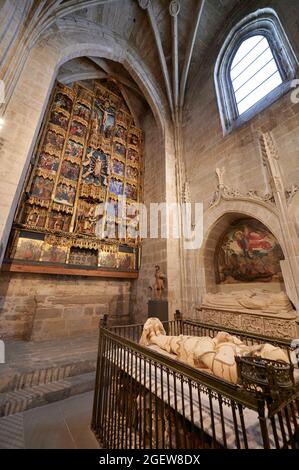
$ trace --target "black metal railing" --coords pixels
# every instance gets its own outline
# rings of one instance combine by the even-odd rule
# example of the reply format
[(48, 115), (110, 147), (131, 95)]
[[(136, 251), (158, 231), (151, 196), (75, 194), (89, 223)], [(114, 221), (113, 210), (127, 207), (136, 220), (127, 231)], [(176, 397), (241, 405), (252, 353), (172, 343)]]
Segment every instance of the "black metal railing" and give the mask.
[[(257, 394), (241, 384), (232, 384), (205, 371), (196, 369), (173, 358), (138, 344), (144, 324), (138, 325), (116, 326), (108, 327), (102, 324), (100, 330), (97, 371), (92, 422), (92, 428), (104, 448), (135, 449), (153, 448), (157, 449), (176, 448), (299, 448), (298, 426), (299, 406), (298, 387), (294, 386), (292, 392), (282, 397), (278, 406), (273, 413), (271, 394), (265, 394), (259, 389)], [(163, 323), (169, 335), (183, 334), (201, 336), (213, 336), (223, 328), (204, 324), (190, 320), (182, 320), (177, 316), (175, 320)], [(288, 341), (273, 339), (259, 335), (245, 334), (226, 328), (225, 331), (235, 334), (248, 344), (267, 342), (278, 345), (289, 352), (291, 347)]]

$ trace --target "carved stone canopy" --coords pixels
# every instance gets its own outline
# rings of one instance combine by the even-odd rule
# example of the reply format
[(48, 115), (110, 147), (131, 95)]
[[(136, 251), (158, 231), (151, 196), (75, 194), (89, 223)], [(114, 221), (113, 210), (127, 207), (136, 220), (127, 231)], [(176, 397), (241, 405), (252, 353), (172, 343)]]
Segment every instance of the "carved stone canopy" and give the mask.
[(221, 168), (216, 168), (215, 172), (216, 172), (218, 182), (216, 191), (215, 191), (209, 204), (209, 208), (214, 208), (219, 204), (221, 200), (240, 200), (253, 202), (268, 206), (270, 205), (272, 210), (275, 208), (275, 201), (273, 193), (265, 192), (266, 193), (261, 193), (255, 189), (251, 189), (246, 192), (242, 192), (236, 188), (232, 188), (225, 184), (224, 181), (225, 167)]

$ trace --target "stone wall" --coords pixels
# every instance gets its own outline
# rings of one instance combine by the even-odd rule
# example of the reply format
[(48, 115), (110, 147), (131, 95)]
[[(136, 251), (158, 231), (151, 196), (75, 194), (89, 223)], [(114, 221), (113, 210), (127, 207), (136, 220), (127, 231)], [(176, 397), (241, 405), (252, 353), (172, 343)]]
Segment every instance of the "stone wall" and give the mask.
[[(145, 118), (142, 124), (145, 134), (144, 153), (145, 157), (144, 174), (144, 203), (148, 211), (148, 227), (149, 225), (149, 211), (150, 203), (159, 203), (165, 201), (165, 155), (163, 138), (155, 122), (152, 114), (148, 114)], [(155, 280), (154, 275), (154, 267), (156, 264), (160, 265), (162, 271), (166, 272), (167, 267), (166, 258), (166, 239), (152, 239), (148, 238), (143, 240), (142, 249), (141, 267), (138, 280), (133, 281), (132, 298), (132, 308), (134, 315), (134, 321), (141, 322), (147, 317), (147, 303), (150, 297), (149, 286), (153, 285)]]
[[(231, 23), (220, 33), (210, 49), (205, 61), (192, 77), (184, 114), (184, 150), (186, 164), (187, 178), (190, 184), (192, 200), (204, 201), (207, 206), (217, 183), (215, 172), (216, 167), (225, 167), (225, 184), (244, 192), (251, 189), (265, 190), (265, 175), (261, 160), (257, 135), (258, 131), (266, 132), (271, 131), (276, 142), (287, 186), (299, 183), (298, 149), (299, 141), (298, 127), (299, 123), (299, 104), (292, 104), (289, 93), (244, 125), (227, 136), (223, 137), (214, 84), (214, 68), (219, 50), (232, 25)], [(278, 14), (285, 30), (298, 58), (299, 56), (299, 37), (298, 33), (299, 11), (292, 0), (286, 0), (282, 3), (278, 0), (253, 2), (251, 8), (246, 11), (243, 8), (239, 15), (234, 18), (234, 23), (238, 21), (245, 15), (265, 6), (272, 6)]]
[(97, 332), (99, 320), (103, 314), (108, 313), (110, 324), (126, 324), (130, 323), (129, 314), (129, 306), (131, 285), (130, 281), (125, 281), (87, 277), (28, 274), (2, 273), (0, 277), (0, 337), (10, 337), (29, 340), (40, 340), (68, 336), (84, 335)]
[[(219, 50), (232, 25), (251, 12), (263, 7), (274, 7), (279, 17), (298, 58), (299, 56), (299, 38), (298, 33), (299, 11), (291, 0), (283, 2), (274, 0), (251, 2), (249, 7), (244, 7), (235, 13), (219, 33), (216, 40), (210, 45), (209, 52), (199, 68), (192, 69), (184, 116), (184, 154), (186, 170), (192, 202), (204, 202), (204, 233), (214, 237), (211, 222), (216, 223), (209, 205), (217, 185), (216, 168), (225, 167), (224, 182), (228, 187), (243, 193), (253, 190), (262, 193), (270, 192), (269, 179), (262, 162), (259, 140), (259, 132), (271, 132), (276, 146), (283, 175), (283, 182), (286, 189), (299, 184), (299, 157), (298, 153), (299, 143), (299, 104), (292, 103), (289, 92), (241, 127), (224, 137), (219, 114), (214, 83), (214, 68)], [(189, 314), (197, 316), (194, 307), (200, 304), (202, 295), (210, 285), (215, 284), (215, 277), (212, 271), (214, 251), (210, 249), (208, 241), (206, 253), (203, 249), (188, 254), (190, 270), (187, 274), (187, 286), (189, 302)], [(273, 230), (282, 244), (281, 230), (272, 225), (271, 214), (260, 206), (240, 201), (231, 200), (219, 205), (215, 210), (221, 217), (225, 211), (234, 218), (237, 213), (255, 216)], [(289, 215), (290, 223), (298, 224), (291, 212), (298, 215), (298, 210), (292, 209), (290, 204)], [(298, 248), (299, 238), (293, 242)], [(294, 199), (293, 204), (298, 204)]]
[(209, 80), (199, 87), (200, 91), (193, 97), (196, 104), (189, 105), (187, 117), (188, 125), (185, 126), (185, 149), (187, 173), (192, 197), (199, 201), (204, 201), (206, 209), (217, 184), (215, 171), (216, 167), (225, 167), (224, 182), (229, 186), (244, 192), (254, 189), (261, 191), (265, 190), (265, 175), (260, 155), (258, 140), (258, 131), (266, 132), (271, 131), (277, 145), (285, 178), (286, 186), (290, 186), (299, 182), (298, 157), (297, 151), (299, 142), (298, 130), (299, 120), (299, 104), (292, 104), (290, 97), (290, 92), (240, 128), (233, 131), (230, 135), (223, 137), (216, 100), (211, 69), (211, 75)]

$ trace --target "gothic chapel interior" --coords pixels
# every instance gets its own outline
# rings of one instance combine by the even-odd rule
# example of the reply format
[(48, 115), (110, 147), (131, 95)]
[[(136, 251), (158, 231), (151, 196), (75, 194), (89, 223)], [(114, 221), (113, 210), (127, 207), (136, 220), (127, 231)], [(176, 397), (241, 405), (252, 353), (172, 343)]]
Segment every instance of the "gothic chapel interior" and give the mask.
[(299, 4), (297, 0), (31, 0), (0, 0), (0, 449), (218, 449), (299, 449)]

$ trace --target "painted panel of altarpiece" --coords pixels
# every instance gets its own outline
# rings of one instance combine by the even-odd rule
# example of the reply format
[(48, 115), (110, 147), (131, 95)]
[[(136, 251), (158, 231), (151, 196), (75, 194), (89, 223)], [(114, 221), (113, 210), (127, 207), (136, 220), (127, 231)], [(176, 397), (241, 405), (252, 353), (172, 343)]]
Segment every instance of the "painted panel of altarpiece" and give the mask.
[(7, 262), (48, 264), (127, 272), (138, 271), (140, 243), (137, 233), (132, 233), (131, 215), (120, 218), (118, 211), (119, 197), (125, 198), (128, 209), (141, 200), (142, 188), (142, 131), (137, 127), (116, 84), (102, 83), (94, 81), (92, 87), (76, 82), (71, 88), (57, 83), (48, 107), (35, 151), (34, 163), (25, 186), (14, 223), (7, 255)]

